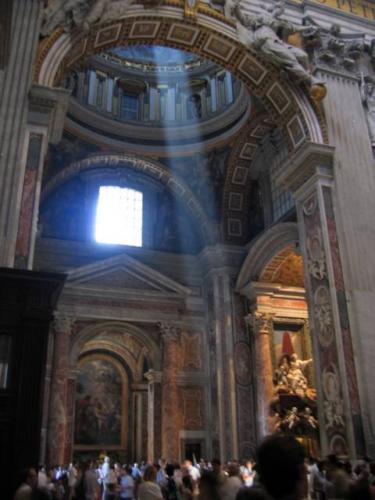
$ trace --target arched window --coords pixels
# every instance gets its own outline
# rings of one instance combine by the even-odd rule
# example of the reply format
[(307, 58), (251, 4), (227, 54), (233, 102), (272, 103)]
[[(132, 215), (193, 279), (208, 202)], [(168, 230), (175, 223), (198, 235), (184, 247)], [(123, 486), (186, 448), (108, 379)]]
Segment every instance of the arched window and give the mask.
[(96, 212), (95, 231), (95, 240), (100, 243), (119, 244), (135, 246), (142, 246), (143, 206), (143, 193), (132, 189), (115, 186), (100, 186)]

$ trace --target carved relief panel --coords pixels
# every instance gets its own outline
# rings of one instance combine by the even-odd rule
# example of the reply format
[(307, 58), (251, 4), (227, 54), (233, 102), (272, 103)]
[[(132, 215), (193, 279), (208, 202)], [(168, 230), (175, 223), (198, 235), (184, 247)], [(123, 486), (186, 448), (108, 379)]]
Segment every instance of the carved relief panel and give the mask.
[(348, 445), (346, 429), (347, 424), (343, 409), (344, 408), (342, 387), (339, 381), (339, 361), (335, 338), (335, 332), (332, 300), (327, 269), (327, 258), (321, 231), (321, 212), (318, 202), (317, 193), (313, 192), (302, 205), (302, 212), (306, 235), (307, 268), (312, 296), (313, 328), (316, 339), (316, 345), (318, 349), (317, 369), (322, 375), (321, 382), (322, 388), (324, 428), (327, 438), (327, 445), (330, 453), (338, 452), (348, 454)]

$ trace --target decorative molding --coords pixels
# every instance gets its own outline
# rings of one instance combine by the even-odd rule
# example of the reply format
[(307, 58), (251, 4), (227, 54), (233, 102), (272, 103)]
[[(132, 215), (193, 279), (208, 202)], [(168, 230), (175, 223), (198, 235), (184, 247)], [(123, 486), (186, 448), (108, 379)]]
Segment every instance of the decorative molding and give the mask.
[[(96, 290), (97, 284), (101, 277), (121, 272), (128, 273), (129, 278), (134, 277), (144, 284), (143, 294), (151, 291), (183, 298), (191, 295), (191, 290), (161, 273), (157, 271), (124, 253), (110, 258), (69, 271), (66, 283), (66, 287), (71, 288), (78, 288), (85, 287), (90, 288), (90, 284)], [(126, 281), (121, 286), (126, 288)]]
[(284, 168), (280, 168), (280, 173), (276, 181), (280, 185), (284, 186), (285, 190), (289, 190), (295, 195), (305, 183), (317, 176), (331, 180), (333, 179), (333, 165), (334, 147), (326, 145), (306, 142), (293, 156), (287, 158)]

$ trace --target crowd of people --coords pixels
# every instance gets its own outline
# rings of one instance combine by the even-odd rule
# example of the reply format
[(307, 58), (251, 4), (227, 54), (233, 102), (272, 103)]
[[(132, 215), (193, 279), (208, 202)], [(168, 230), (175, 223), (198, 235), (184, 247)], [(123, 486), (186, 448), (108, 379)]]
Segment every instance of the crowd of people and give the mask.
[(274, 500), (301, 500), (305, 499), (328, 500), (336, 499), (359, 500), (375, 500), (375, 463), (368, 459), (357, 462), (354, 467), (349, 461), (342, 461), (333, 455), (319, 461), (306, 457), (304, 448), (294, 437), (280, 434), (276, 434), (265, 439), (257, 451), (256, 462), (249, 460), (241, 464), (235, 461), (222, 465), (217, 458), (209, 462), (202, 459), (197, 463), (186, 460), (181, 464), (171, 464), (162, 459), (157, 464), (123, 465), (112, 463), (109, 457), (105, 457), (101, 464), (92, 462), (81, 465), (71, 464), (66, 468), (58, 466), (47, 471), (41, 466), (38, 471), (31, 468), (24, 471), (20, 486), (15, 495), (14, 500)]

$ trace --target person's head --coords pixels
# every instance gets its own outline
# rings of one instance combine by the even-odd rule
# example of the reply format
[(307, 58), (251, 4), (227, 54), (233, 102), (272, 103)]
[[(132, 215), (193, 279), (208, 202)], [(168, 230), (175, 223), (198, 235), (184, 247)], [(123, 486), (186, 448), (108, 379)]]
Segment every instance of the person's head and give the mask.
[(240, 488), (235, 498), (235, 500), (269, 500), (269, 498), (267, 494), (263, 491), (255, 488)]
[(264, 440), (259, 447), (257, 453), (257, 470), (259, 474), (260, 480), (270, 495), (277, 499), (287, 495), (293, 495), (297, 498), (304, 498), (306, 493), (305, 489), (307, 485), (305, 458), (305, 451), (301, 444), (292, 436), (278, 434), (270, 436)]
[(192, 467), (192, 463), (191, 460), (187, 459), (186, 458), (183, 464), (184, 468), (188, 469), (189, 471)]
[(253, 467), (253, 463), (252, 460), (246, 460), (244, 464), (247, 469), (251, 471)]
[(20, 478), (20, 482), (23, 483), (27, 484), (33, 488), (37, 487), (38, 477), (36, 470), (33, 468), (26, 468), (21, 471)]
[(166, 466), (165, 471), (166, 475), (171, 478), (173, 477), (174, 472), (175, 468), (173, 464), (168, 463)]
[(212, 468), (215, 473), (219, 473), (221, 470), (221, 463), (219, 459), (215, 458), (214, 458), (211, 463), (212, 464)]
[(205, 471), (200, 478), (199, 483), (199, 493), (200, 491), (199, 498), (201, 500), (220, 500), (220, 496), (219, 492), (217, 474), (216, 476), (213, 472)]
[(232, 462), (228, 465), (227, 470), (228, 474), (230, 477), (239, 476), (239, 467), (237, 463), (233, 462)]
[(152, 465), (147, 465), (145, 469), (143, 477), (144, 481), (150, 481), (152, 482), (156, 480), (156, 476), (157, 472), (155, 467)]

